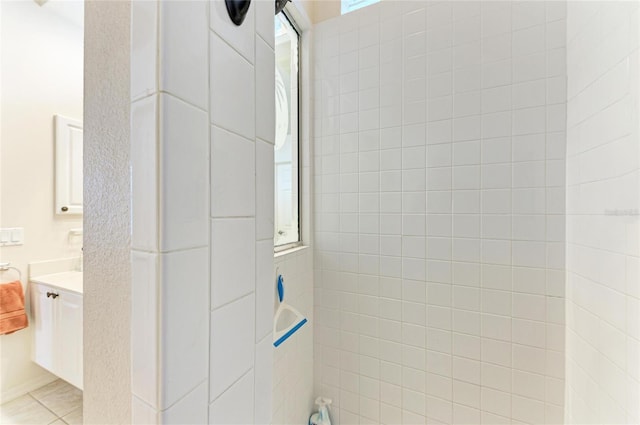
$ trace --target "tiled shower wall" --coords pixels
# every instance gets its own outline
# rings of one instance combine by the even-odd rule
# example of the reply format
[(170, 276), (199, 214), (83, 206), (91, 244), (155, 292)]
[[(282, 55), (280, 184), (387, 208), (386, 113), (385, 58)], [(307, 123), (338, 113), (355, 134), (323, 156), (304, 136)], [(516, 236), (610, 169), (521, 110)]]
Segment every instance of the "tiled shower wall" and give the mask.
[(561, 423), (563, 419), (564, 362), (565, 126), (566, 117), (565, 2), (467, 2), (383, 1), (377, 5), (316, 25), (313, 50), (315, 79), (314, 165), (315, 261), (315, 392), (333, 399), (333, 423)]
[(640, 229), (638, 213), (640, 206), (640, 125), (638, 121), (640, 93), (640, 21), (638, 2), (568, 2), (568, 46), (567, 223), (567, 381), (566, 424), (625, 423), (640, 424)]
[[(286, 302), (295, 307), (309, 321), (303, 327), (284, 343), (274, 349), (273, 356), (274, 360), (273, 369), (273, 408), (272, 425), (301, 424), (307, 423), (310, 414), (313, 410), (315, 397), (313, 385), (313, 328), (314, 324), (313, 307), (313, 251), (309, 246), (291, 253), (279, 254), (275, 259), (275, 267), (277, 274), (283, 275), (284, 281)], [(278, 299), (274, 297), (274, 309), (278, 308)], [(283, 322), (288, 319), (283, 316)]]
[[(313, 299), (314, 294), (313, 273), (313, 252), (311, 180), (312, 153), (311, 148), (311, 114), (303, 113), (300, 117), (299, 139), (299, 162), (300, 208), (299, 213), (300, 233), (303, 246), (279, 252), (275, 256), (275, 272), (284, 276), (285, 300), (307, 318), (308, 322), (288, 340), (273, 350), (273, 378), (272, 425), (306, 424), (313, 409), (316, 395), (313, 384), (313, 329), (315, 325)], [(310, 76), (312, 58), (306, 54), (310, 49), (311, 32), (303, 30), (300, 39), (301, 44), (300, 71), (300, 98), (302, 110), (309, 110), (311, 99)], [(312, 26), (303, 12), (289, 4), (287, 10), (293, 12), (297, 25), (306, 29)], [(271, 291), (275, 310), (279, 303), (275, 287), (275, 280), (272, 279)], [(291, 316), (283, 317), (277, 328), (281, 329), (290, 323)]]
[(132, 245), (132, 359), (133, 423), (264, 424), (271, 423), (273, 284), (273, 228), (274, 56), (273, 1), (253, 1), (242, 27), (235, 26), (229, 19), (223, 0), (209, 1), (135, 1), (132, 7), (132, 72), (131, 77), (133, 226)]

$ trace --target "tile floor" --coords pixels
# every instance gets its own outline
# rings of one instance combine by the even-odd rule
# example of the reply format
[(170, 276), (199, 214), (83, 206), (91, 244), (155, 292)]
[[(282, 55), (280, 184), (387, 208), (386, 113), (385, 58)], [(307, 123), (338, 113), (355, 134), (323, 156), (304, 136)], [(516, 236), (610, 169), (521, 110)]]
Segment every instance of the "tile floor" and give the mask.
[(16, 399), (0, 405), (0, 425), (62, 425), (66, 424), (73, 425), (79, 425), (83, 424), (82, 413), (82, 391), (62, 380), (57, 380)]

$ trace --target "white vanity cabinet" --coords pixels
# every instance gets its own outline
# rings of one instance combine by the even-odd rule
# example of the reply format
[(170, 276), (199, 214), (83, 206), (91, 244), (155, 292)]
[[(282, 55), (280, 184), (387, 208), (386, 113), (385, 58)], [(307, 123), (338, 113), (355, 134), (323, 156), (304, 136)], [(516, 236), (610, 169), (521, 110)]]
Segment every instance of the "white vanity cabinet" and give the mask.
[(31, 306), (33, 333), (33, 361), (57, 376), (79, 388), (83, 389), (83, 299), (81, 293), (42, 283), (31, 281)]

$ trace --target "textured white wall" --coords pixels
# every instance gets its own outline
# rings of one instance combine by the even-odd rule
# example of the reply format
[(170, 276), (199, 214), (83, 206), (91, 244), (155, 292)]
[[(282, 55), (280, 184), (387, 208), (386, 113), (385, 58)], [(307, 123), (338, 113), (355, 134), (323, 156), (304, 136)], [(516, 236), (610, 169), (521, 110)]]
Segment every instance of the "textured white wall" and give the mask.
[(425, 423), (561, 423), (563, 419), (564, 355), (564, 165), (566, 98), (565, 47), (565, 3), (529, 1), (468, 2), (386, 1), (315, 25), (315, 181), (315, 317), (316, 387), (334, 400), (336, 422)]
[(640, 130), (638, 105), (640, 97), (640, 18), (638, 2), (568, 2), (567, 31), (568, 100), (567, 175), (567, 349), (566, 424), (640, 424), (640, 218)]
[[(50, 7), (41, 7), (31, 1), (18, 2), (2, 2), (0, 28), (1, 50), (0, 91), (1, 100), (0, 167), (0, 227), (25, 227), (25, 243), (21, 246), (0, 248), (0, 260), (10, 262), (21, 271), (23, 284), (26, 290), (29, 262), (80, 256), (81, 237), (69, 239), (68, 234), (69, 229), (82, 226), (82, 217), (62, 217), (54, 215), (54, 115), (59, 114), (82, 120), (83, 29), (75, 23), (62, 18)], [(31, 361), (31, 328), (13, 334), (0, 337), (0, 398), (18, 396), (55, 378)], [(15, 272), (2, 272), (0, 276), (3, 282), (17, 279)]]
[(131, 347), (131, 269), (130, 265), (131, 203), (129, 84), (130, 74), (130, 37), (131, 7), (129, 1), (86, 1), (85, 6), (85, 47), (84, 174), (84, 409), (84, 424), (130, 424), (131, 406)]

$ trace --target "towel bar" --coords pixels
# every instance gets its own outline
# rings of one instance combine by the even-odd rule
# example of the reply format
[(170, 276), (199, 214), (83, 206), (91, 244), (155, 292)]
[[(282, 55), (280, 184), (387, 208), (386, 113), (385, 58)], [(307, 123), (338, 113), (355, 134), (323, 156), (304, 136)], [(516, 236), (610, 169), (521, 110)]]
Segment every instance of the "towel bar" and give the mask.
[(0, 272), (2, 272), (12, 270), (16, 272), (17, 272), (20, 282), (22, 279), (21, 271), (18, 268), (11, 266), (9, 262), (0, 262)]

